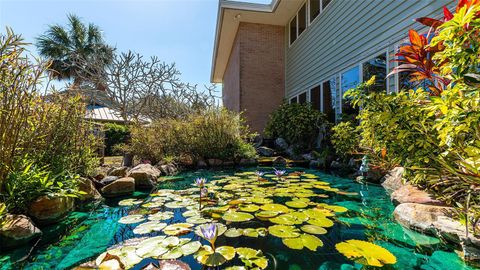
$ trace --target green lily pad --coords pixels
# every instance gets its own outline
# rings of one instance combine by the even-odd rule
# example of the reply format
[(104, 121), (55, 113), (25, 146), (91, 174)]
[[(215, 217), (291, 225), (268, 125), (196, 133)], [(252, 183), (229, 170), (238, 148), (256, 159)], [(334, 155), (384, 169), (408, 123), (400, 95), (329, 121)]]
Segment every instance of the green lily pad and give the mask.
[(132, 268), (133, 267), (137, 264), (142, 261), (142, 258), (138, 256), (135, 252), (136, 248), (131, 246), (127, 246), (125, 247), (124, 247), (108, 250), (97, 257), (96, 261), (96, 264), (100, 266), (107, 255), (107, 253), (111, 255), (117, 256), (126, 269)]
[(253, 228), (246, 228), (244, 229), (243, 230), (243, 235), (248, 237), (257, 238), (259, 237), (259, 234), (257, 230)]
[(225, 233), (224, 235), (227, 237), (231, 238), (238, 237), (243, 235), (243, 229), (239, 228), (229, 228)]
[(141, 204), (143, 202), (142, 200), (132, 199), (123, 199), (125, 200), (121, 200), (118, 204), (120, 206), (129, 206)]
[(192, 227), (193, 227), (193, 224), (185, 223), (175, 223), (177, 224), (173, 224), (169, 225), (163, 229), (163, 232), (168, 235), (172, 235), (174, 236), (178, 235), (182, 235), (190, 232)]
[(261, 220), (267, 220), (271, 218), (275, 217), (279, 214), (278, 212), (270, 211), (260, 211), (256, 213), (255, 212), (255, 216)]
[(178, 246), (179, 241), (177, 237), (170, 237), (167, 241), (165, 236), (157, 236), (155, 237), (149, 238), (139, 243), (135, 252), (137, 256), (143, 258), (147, 258), (151, 257), (156, 258), (165, 253), (169, 250), (168, 244), (177, 244)]
[(214, 267), (219, 266), (230, 260), (232, 260), (235, 256), (235, 248), (228, 246), (222, 246), (215, 249), (215, 251), (209, 246), (202, 246), (198, 252), (194, 255), (198, 262), (204, 265)]
[(334, 224), (334, 222), (326, 217), (318, 216), (310, 219), (306, 222), (312, 225), (314, 225), (322, 227), (327, 227), (325, 228), (332, 227)]
[(192, 254), (196, 252), (200, 249), (201, 245), (202, 244), (198, 241), (191, 241), (193, 242), (189, 242), (180, 247), (181, 250), (184, 256), (187, 256)]
[(236, 251), (239, 256), (240, 260), (248, 267), (252, 267), (256, 266), (261, 269), (265, 269), (268, 265), (268, 260), (263, 254), (261, 250), (257, 250), (249, 248), (241, 247), (237, 248), (236, 247)]
[(213, 221), (211, 219), (207, 219), (199, 216), (192, 216), (194, 217), (190, 217), (186, 219), (187, 224), (188, 223), (197, 224), (202, 224)]
[(180, 208), (184, 208), (192, 204), (190, 203), (192, 202), (184, 201), (173, 201), (165, 204), (166, 207), (168, 208), (175, 209)]
[(289, 201), (285, 203), (288, 207), (297, 208), (306, 208), (308, 205), (308, 203), (303, 201), (295, 200), (293, 201)]
[(174, 215), (174, 213), (169, 211), (165, 211), (167, 212), (158, 212), (154, 214), (152, 214), (147, 217), (149, 219), (147, 220), (154, 221), (167, 220), (172, 218)]
[(246, 204), (248, 205), (243, 204), (241, 206), (240, 204), (239, 210), (246, 212), (256, 212), (260, 207), (254, 204)]
[(295, 238), (300, 236), (299, 230), (293, 226), (279, 225), (273, 225), (268, 228), (268, 232), (272, 235), (281, 238)]
[(396, 257), (386, 249), (382, 247), (375, 244), (364, 241), (351, 239), (344, 242), (338, 243), (335, 246), (337, 250), (348, 258), (360, 264), (365, 265), (380, 267), (384, 266), (386, 264), (395, 264), (397, 261)]
[(275, 212), (280, 213), (287, 213), (291, 211), (289, 208), (283, 205), (279, 204), (265, 204), (260, 207), (262, 210)]
[(317, 206), (320, 207), (331, 210), (338, 213), (343, 213), (348, 211), (349, 210), (345, 207), (336, 205), (330, 205), (322, 203)]
[(143, 215), (127, 215), (129, 216), (125, 216), (121, 218), (120, 218), (118, 222), (122, 224), (133, 224), (143, 222), (145, 219)]
[(197, 209), (193, 210), (189, 210), (182, 213), (182, 216), (188, 218), (186, 217), (200, 216), (200, 211)]
[(322, 234), (326, 234), (327, 232), (328, 231), (324, 228), (319, 226), (313, 225), (304, 225), (300, 227), (301, 230), (307, 233), (320, 235)]
[(309, 218), (306, 215), (301, 212), (292, 212), (294, 213), (283, 214), (274, 218), (269, 219), (273, 223), (285, 225), (296, 225), (301, 224)]
[(307, 234), (302, 234), (302, 235), (296, 238), (290, 238), (282, 239), (282, 242), (288, 247), (292, 249), (296, 249), (300, 250), (306, 247), (307, 248), (313, 251), (316, 251), (318, 247), (319, 247), (323, 246), (323, 242), (318, 238), (315, 236)]
[(173, 248), (168, 251), (160, 256), (160, 259), (166, 260), (170, 260), (177, 259), (183, 256), (183, 253), (181, 247), (176, 247), (174, 248)]
[(160, 231), (168, 225), (166, 223), (162, 223), (158, 221), (150, 221), (141, 224), (136, 227), (133, 231), (136, 234), (147, 234), (156, 231)]
[(233, 212), (226, 212), (222, 217), (225, 221), (236, 222), (241, 222), (250, 220), (254, 218), (254, 216), (248, 213), (242, 212), (237, 212), (231, 211)]

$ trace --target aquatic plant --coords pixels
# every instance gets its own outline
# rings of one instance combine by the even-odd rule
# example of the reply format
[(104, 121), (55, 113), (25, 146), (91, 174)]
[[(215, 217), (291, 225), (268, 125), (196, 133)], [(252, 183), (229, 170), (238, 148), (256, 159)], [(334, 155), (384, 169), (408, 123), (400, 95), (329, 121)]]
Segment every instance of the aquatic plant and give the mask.
[(216, 224), (213, 223), (207, 224), (200, 226), (203, 238), (209, 242), (213, 250), (215, 251), (215, 242), (217, 238), (218, 234), (218, 229)]
[(337, 244), (335, 246), (337, 250), (348, 258), (353, 260), (357, 263), (364, 265), (380, 267), (384, 266), (386, 264), (395, 264), (397, 261), (396, 257), (386, 249), (380, 246), (365, 241), (357, 240), (348, 240)]
[(277, 170), (275, 167), (274, 169), (274, 173), (279, 180), (283, 177), (282, 176), (287, 172), (284, 170)]
[(194, 182), (195, 185), (200, 188), (199, 197), (199, 209), (200, 211), (202, 207), (201, 202), (202, 204), (202, 198), (205, 192), (204, 189), (207, 190), (204, 187), (207, 181), (205, 178), (196, 178)]

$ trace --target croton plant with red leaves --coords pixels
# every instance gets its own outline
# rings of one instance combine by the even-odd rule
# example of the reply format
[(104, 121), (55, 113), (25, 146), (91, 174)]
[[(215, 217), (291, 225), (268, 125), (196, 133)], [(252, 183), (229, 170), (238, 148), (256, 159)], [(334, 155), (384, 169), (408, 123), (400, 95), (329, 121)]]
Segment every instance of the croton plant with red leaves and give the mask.
[[(395, 55), (397, 59), (393, 60), (399, 63), (388, 76), (398, 73), (408, 72), (411, 81), (419, 83), (427, 80), (430, 94), (438, 97), (449, 84), (450, 80), (440, 75), (440, 68), (444, 63), (435, 63), (433, 59), (436, 53), (442, 51), (444, 48), (442, 41), (434, 46), (429, 45), (431, 38), (437, 34), (437, 28), (446, 22), (452, 19), (453, 15), (448, 8), (444, 7), (443, 10), (444, 16), (443, 20), (426, 17), (417, 18), (416, 21), (431, 28), (426, 35), (422, 35), (414, 30), (409, 30), (409, 39), (410, 43), (400, 47), (398, 52)], [(456, 12), (466, 6), (468, 9), (474, 5), (480, 5), (480, 0), (459, 0), (456, 8)], [(470, 25), (464, 25), (465, 29), (469, 29)], [(475, 16), (480, 18), (480, 11)]]

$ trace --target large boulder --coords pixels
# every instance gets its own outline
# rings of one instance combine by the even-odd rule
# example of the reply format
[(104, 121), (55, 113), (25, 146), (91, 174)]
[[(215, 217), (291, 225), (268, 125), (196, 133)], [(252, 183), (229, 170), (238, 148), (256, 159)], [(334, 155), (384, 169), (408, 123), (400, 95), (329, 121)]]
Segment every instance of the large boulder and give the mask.
[(158, 180), (158, 179), (161, 175), (161, 171), (155, 167), (150, 164), (140, 164), (133, 168), (129, 171), (128, 176), (135, 179), (135, 186), (138, 188), (152, 188), (154, 185)]
[(0, 247), (5, 248), (12, 248), (20, 246), (26, 244), (41, 234), (41, 232), (32, 222), (30, 218), (24, 215), (14, 215), (8, 214), (5, 218), (5, 223), (0, 229)]
[(107, 176), (101, 180), (100, 179), (100, 183), (104, 186), (114, 182), (115, 181), (119, 179), (119, 177), (115, 176)]
[(106, 197), (114, 197), (128, 195), (132, 194), (135, 190), (135, 179), (131, 177), (125, 177), (117, 180), (107, 185), (101, 189), (101, 193)]
[(393, 192), (391, 195), (391, 198), (394, 204), (413, 203), (425, 204), (432, 205), (444, 205), (443, 202), (436, 199), (429, 193), (414, 186), (410, 184), (406, 184)]
[(62, 196), (41, 196), (32, 202), (29, 207), (28, 212), (29, 216), (31, 216), (36, 223), (40, 225), (52, 224), (57, 222), (61, 220), (67, 216), (69, 212), (73, 209), (74, 204), (74, 200), (72, 197)]
[(210, 167), (218, 167), (222, 165), (223, 163), (223, 161), (219, 159), (207, 159), (207, 162)]
[(263, 146), (256, 148), (258, 154), (261, 156), (268, 157), (272, 157), (274, 155), (275, 151), (273, 149)]
[(286, 166), (288, 164), (288, 160), (283, 157), (279, 156), (274, 159), (273, 158), (272, 164), (275, 166)]
[(403, 180), (402, 179), (404, 171), (404, 167), (395, 167), (395, 168), (391, 170), (382, 178), (381, 183), (382, 181), (382, 186), (390, 193), (391, 193), (399, 189), (404, 186)]
[(237, 163), (241, 166), (251, 166), (259, 164), (257, 163), (259, 162), (255, 159), (249, 159), (243, 158)]
[(83, 178), (79, 178), (79, 191), (81, 191), (85, 193), (86, 194), (80, 194), (78, 197), (79, 201), (84, 202), (101, 199), (101, 195), (100, 194), (90, 179)]
[(274, 142), (274, 144), (276, 148), (281, 150), (283, 151), (287, 150), (289, 146), (285, 139), (281, 138), (277, 138)]
[(174, 175), (178, 173), (178, 170), (176, 165), (172, 163), (167, 164), (157, 165), (163, 175), (167, 175), (168, 176)]
[(123, 166), (119, 167), (115, 167), (110, 169), (107, 174), (110, 176), (123, 177), (127, 176), (128, 171), (128, 167), (126, 166)]
[(394, 218), (403, 226), (410, 229), (420, 231), (435, 236), (441, 236), (442, 238), (454, 243), (461, 243), (466, 237), (464, 225), (452, 218), (455, 212), (454, 208), (449, 207), (412, 203), (404, 203), (397, 206), (394, 211)]
[(206, 168), (208, 166), (206, 162), (202, 159), (201, 159), (197, 161), (197, 168)]

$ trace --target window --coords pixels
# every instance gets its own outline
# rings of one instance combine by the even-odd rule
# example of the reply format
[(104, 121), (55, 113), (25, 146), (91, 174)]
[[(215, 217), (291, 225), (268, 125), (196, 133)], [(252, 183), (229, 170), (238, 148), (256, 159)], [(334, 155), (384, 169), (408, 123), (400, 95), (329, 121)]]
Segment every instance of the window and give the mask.
[(298, 102), (301, 104), (305, 104), (307, 101), (307, 93), (305, 92), (301, 94), (298, 97)]
[(298, 13), (297, 17), (298, 21), (298, 36), (299, 36), (303, 33), (306, 28), (307, 24), (307, 13), (306, 2), (301, 8)]
[(363, 81), (365, 82), (369, 80), (372, 76), (376, 76), (375, 84), (370, 87), (368, 91), (379, 92), (386, 92), (387, 88), (386, 80), (387, 72), (387, 64), (386, 53), (383, 53), (367, 61), (362, 65)]
[(297, 36), (297, 17), (295, 16), (290, 23), (290, 44), (291, 44), (296, 40)]
[(322, 11), (323, 11), (332, 0), (322, 0)]
[(290, 104), (297, 103), (297, 97), (296, 96), (290, 99)]
[(316, 86), (310, 90), (310, 101), (312, 105), (312, 108), (316, 110), (321, 110), (321, 104), (320, 106), (321, 98), (321, 91), (320, 86)]
[(348, 89), (354, 88), (359, 84), (360, 80), (360, 74), (359, 76), (360, 69), (358, 65), (350, 69), (341, 74), (340, 81), (341, 79), (341, 91), (340, 91), (342, 99), (342, 106), (341, 110), (342, 114), (348, 115), (352, 115), (357, 114), (358, 110), (353, 108), (348, 100), (343, 100), (343, 96)]
[(327, 120), (332, 123), (336, 122), (335, 121), (335, 87), (333, 79), (322, 83), (322, 112), (327, 116)]
[(320, 1), (322, 0), (311, 0), (309, 1), (310, 15), (310, 22), (312, 22), (320, 13)]

